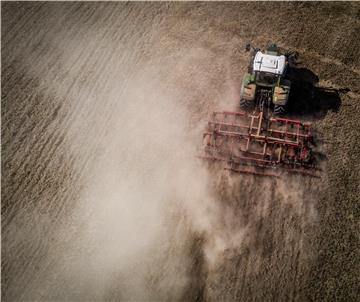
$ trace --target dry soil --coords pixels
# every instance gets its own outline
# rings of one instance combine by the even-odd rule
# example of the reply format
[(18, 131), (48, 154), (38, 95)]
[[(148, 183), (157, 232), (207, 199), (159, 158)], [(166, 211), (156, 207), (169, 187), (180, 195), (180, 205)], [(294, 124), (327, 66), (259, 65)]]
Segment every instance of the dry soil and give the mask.
[[(96, 2), (1, 2), (2, 115), (2, 301), (174, 300), (191, 301), (357, 301), (360, 295), (360, 85), (360, 4), (355, 2), (238, 2), (118, 3)], [(250, 176), (231, 176), (214, 167), (207, 167), (195, 157), (208, 114), (215, 109), (236, 110), (242, 76), (248, 65), (248, 54), (244, 52), (244, 44), (249, 41), (262, 48), (270, 41), (277, 42), (282, 48), (299, 51), (302, 70), (311, 74), (317, 89), (311, 102), (301, 88), (308, 85), (309, 77), (298, 85), (292, 114), (314, 121), (318, 133), (317, 150), (323, 154), (323, 178), (315, 179), (298, 176), (285, 176), (280, 179), (261, 179)]]

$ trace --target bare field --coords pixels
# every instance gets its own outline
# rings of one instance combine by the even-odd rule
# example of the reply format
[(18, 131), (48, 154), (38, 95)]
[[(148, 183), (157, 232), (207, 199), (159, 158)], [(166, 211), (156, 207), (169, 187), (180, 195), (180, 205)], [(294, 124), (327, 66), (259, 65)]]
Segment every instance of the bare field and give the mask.
[[(166, 2), (128, 3), (2, 2), (2, 51), (2, 301), (140, 301), (357, 301), (360, 294), (360, 86), (360, 4), (355, 2), (297, 3), (232, 2), (222, 3), (170, 3)], [(302, 66), (319, 78), (318, 86), (332, 88), (331, 92), (318, 92), (315, 104), (293, 105), (294, 114), (314, 122), (320, 138), (318, 148), (325, 156), (323, 178), (313, 179), (296, 176), (273, 179), (229, 175), (213, 167), (207, 167), (195, 157), (209, 112), (219, 109), (235, 110), (239, 97), (239, 86), (249, 60), (243, 46), (249, 41), (262, 48), (271, 40), (286, 48), (299, 51)], [(304, 97), (299, 86), (297, 99)]]

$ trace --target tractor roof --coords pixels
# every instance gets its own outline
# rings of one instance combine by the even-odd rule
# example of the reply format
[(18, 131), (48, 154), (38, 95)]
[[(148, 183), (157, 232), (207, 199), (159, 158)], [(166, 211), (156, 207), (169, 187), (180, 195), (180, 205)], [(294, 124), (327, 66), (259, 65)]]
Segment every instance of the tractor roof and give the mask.
[(259, 50), (256, 54), (254, 59), (253, 70), (256, 71), (271, 73), (278, 75), (282, 75), (284, 72), (286, 64), (286, 59), (284, 55), (282, 55), (278, 56), (269, 54), (265, 54), (260, 51)]

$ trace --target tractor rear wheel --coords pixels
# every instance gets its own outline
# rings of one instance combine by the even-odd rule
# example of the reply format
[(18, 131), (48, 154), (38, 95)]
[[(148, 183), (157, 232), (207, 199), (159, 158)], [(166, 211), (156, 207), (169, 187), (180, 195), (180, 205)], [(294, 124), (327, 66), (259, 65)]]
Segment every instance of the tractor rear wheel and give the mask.
[(247, 111), (251, 111), (252, 110), (254, 106), (253, 101), (242, 99), (240, 99), (240, 109)]
[(281, 105), (274, 105), (274, 114), (280, 116), (284, 115), (286, 111), (285, 106)]

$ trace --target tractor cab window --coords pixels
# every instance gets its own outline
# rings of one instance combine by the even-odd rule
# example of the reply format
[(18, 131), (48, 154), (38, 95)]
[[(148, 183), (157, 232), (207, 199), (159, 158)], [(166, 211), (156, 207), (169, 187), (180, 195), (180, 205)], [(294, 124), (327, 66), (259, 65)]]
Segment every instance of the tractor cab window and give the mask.
[(256, 83), (265, 85), (270, 86), (275, 85), (278, 79), (278, 76), (270, 73), (258, 72), (256, 74)]

